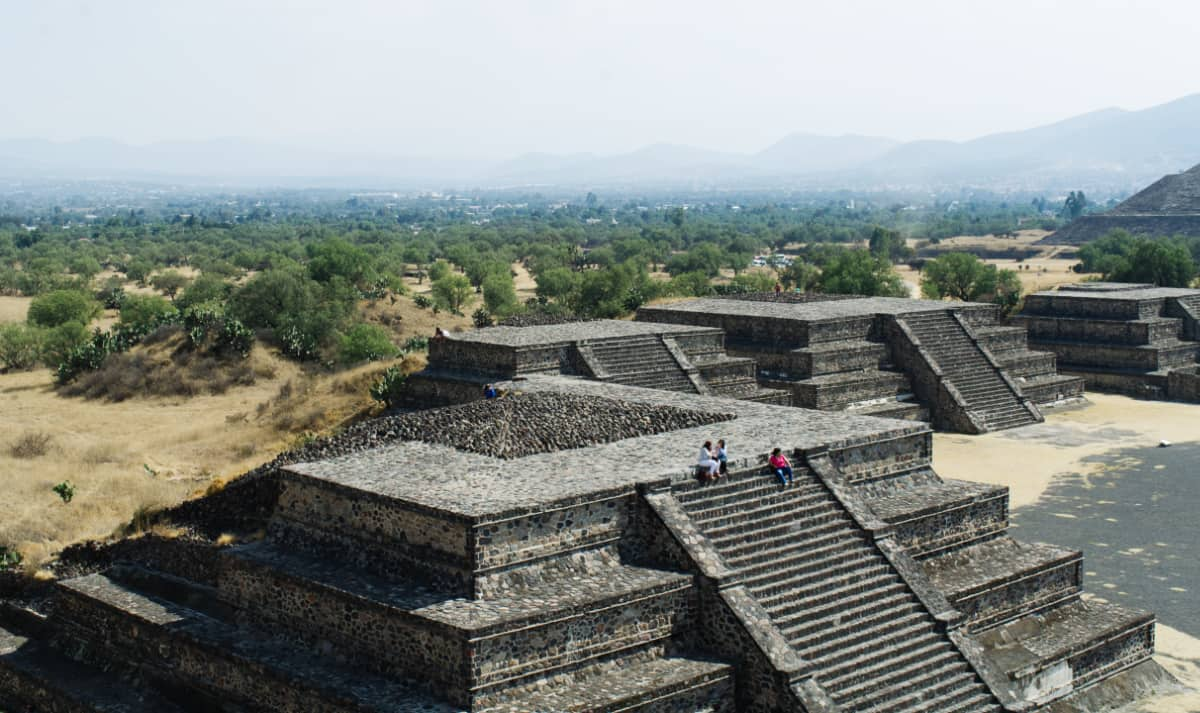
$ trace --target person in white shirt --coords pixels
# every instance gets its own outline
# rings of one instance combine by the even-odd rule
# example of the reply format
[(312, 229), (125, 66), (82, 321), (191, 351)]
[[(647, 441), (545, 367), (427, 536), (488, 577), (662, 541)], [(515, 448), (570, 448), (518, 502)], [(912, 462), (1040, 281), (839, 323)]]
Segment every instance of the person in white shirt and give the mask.
[(705, 441), (702, 447), (697, 464), (698, 470), (702, 476), (702, 480), (716, 480), (719, 476), (719, 462), (713, 457), (711, 441)]

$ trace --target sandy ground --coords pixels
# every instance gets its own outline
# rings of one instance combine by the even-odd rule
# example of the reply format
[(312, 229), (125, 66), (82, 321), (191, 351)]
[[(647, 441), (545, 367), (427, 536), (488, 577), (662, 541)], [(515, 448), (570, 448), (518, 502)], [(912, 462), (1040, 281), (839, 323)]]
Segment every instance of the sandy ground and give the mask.
[[(211, 483), (235, 476), (268, 460), (304, 433), (328, 430), (372, 405), (366, 390), (385, 364), (377, 363), (340, 373), (305, 375), (299, 366), (257, 349), (252, 357), (269, 367), (254, 385), (235, 388), (224, 394), (181, 398), (136, 398), (117, 403), (59, 396), (54, 389), (49, 369), (0, 375), (0, 505), (0, 543), (16, 546), (28, 563), (37, 564), (67, 544), (87, 538), (106, 537), (141, 508), (171, 504), (205, 490)], [(16, 458), (10, 451), (16, 440), (29, 433), (47, 434), (50, 440), (46, 455)], [(77, 486), (73, 501), (65, 504), (51, 489), (66, 479)]]
[(27, 316), (28, 308), (32, 298), (15, 296), (0, 296), (0, 324), (12, 322), (24, 322)]
[(1121, 396), (1089, 392), (1087, 398), (1091, 403), (1083, 408), (1048, 409), (1045, 423), (1018, 429), (976, 436), (947, 433), (934, 434), (934, 465), (939, 474), (946, 477), (1010, 486), (1012, 508), (1016, 508), (1036, 502), (1055, 476), (1076, 473), (1094, 473), (1103, 469), (1104, 465), (1084, 459), (1124, 448), (1154, 446), (1164, 439), (1174, 442), (1196, 441), (1200, 436), (1200, 407), (1190, 404), (1139, 400)]
[[(945, 477), (1008, 485), (1015, 515), (1039, 502), (1049, 487), (1059, 479), (1099, 477), (1108, 468), (1120, 468), (1117, 451), (1156, 446), (1162, 439), (1177, 444), (1200, 441), (1200, 405), (1137, 400), (1121, 396), (1089, 393), (1090, 406), (1048, 411), (1045, 423), (976, 437), (941, 432), (934, 435), (934, 464), (938, 473)], [(1157, 632), (1157, 661), (1188, 686), (1200, 690), (1200, 640), (1160, 622)], [(1200, 711), (1200, 694), (1192, 690), (1140, 702), (1129, 710), (1162, 713), (1195, 713)], [(1196, 604), (1196, 616), (1200, 618), (1200, 604)], [(1058, 517), (1074, 517), (1068, 511)], [(1200, 473), (1199, 463), (1192, 472)]]

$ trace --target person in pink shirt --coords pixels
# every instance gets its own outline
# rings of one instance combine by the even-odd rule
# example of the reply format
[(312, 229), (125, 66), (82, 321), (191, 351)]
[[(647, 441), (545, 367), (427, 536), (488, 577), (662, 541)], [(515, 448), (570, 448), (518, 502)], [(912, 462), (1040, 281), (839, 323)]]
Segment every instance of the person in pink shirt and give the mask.
[(782, 454), (781, 449), (777, 447), (773, 449), (769, 458), (769, 464), (775, 474), (779, 479), (781, 484), (785, 487), (792, 485), (793, 481), (793, 470), (786, 456)]

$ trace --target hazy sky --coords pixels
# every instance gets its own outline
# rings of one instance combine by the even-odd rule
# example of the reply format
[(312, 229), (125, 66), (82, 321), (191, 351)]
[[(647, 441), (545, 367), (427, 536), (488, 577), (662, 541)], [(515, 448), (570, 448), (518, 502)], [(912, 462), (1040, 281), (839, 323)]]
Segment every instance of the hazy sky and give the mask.
[(754, 151), (793, 131), (962, 139), (1002, 130), (1025, 128), (1112, 105), (1136, 110), (1200, 90), (1195, 38), (1200, 29), (1200, 1), (1108, 0), (1053, 1), (899, 0), (664, 1), (640, 0), (458, 2), (454, 0), (0, 0), (0, 64), (3, 80), (2, 138), (106, 136), (132, 142), (238, 136), (340, 148), (362, 147), (416, 155), (504, 157), (535, 150), (617, 152), (654, 142), (688, 143), (718, 150)]

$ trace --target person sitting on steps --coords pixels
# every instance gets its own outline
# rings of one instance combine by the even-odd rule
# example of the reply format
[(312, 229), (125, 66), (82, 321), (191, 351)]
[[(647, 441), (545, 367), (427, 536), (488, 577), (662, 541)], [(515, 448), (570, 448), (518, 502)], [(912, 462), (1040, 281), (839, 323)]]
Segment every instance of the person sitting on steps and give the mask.
[(777, 447), (773, 449), (769, 458), (769, 464), (774, 473), (784, 487), (792, 485), (793, 481), (793, 470), (786, 456), (782, 454), (781, 449)]
[(488, 400), (494, 399), (498, 397), (499, 393), (495, 386), (490, 383), (484, 387), (483, 392), (483, 397)]
[(714, 457), (719, 463), (719, 475), (727, 475), (728, 471), (726, 445), (724, 439), (718, 440), (716, 449), (714, 453)]
[(713, 458), (711, 441), (705, 441), (702, 447), (697, 464), (697, 470), (702, 480), (707, 481), (716, 480), (719, 476), (720, 463)]

